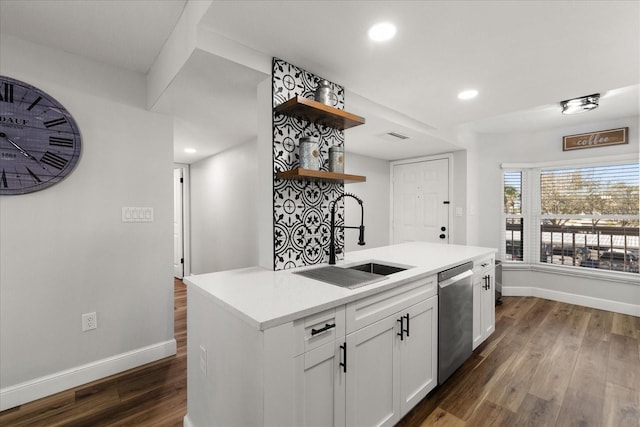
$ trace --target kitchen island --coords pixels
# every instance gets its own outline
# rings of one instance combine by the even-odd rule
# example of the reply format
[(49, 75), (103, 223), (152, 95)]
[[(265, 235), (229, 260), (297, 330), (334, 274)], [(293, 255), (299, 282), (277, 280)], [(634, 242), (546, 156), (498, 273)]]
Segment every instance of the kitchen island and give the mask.
[[(437, 292), (437, 273), (468, 261), (474, 262), (474, 272), (485, 274), (483, 288), (493, 294), (493, 286), (488, 288), (486, 278), (491, 276), (495, 249), (411, 242), (349, 253), (336, 265), (344, 267), (370, 261), (407, 268), (375, 283), (354, 289), (348, 289), (301, 276), (294, 272), (319, 266), (277, 271), (256, 267), (187, 277), (188, 313), (188, 412), (184, 423), (188, 426), (243, 425), (392, 425), (436, 385), (438, 299)], [(487, 307), (483, 316), (480, 304), (491, 300), (489, 295), (476, 298), (474, 281), (474, 342), (476, 330), (486, 338), (493, 325), (493, 311)]]

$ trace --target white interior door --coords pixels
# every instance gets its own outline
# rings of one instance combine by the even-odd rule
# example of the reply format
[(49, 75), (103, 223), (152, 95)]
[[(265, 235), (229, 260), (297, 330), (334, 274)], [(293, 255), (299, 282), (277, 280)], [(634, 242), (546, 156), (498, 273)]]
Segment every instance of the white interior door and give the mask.
[(426, 161), (393, 165), (393, 243), (400, 243), (410, 241), (424, 241), (438, 243), (449, 243), (449, 159), (438, 159)]
[(173, 262), (174, 276), (177, 278), (182, 279), (184, 274), (184, 255), (183, 232), (183, 170), (180, 168), (175, 168), (174, 171), (174, 255)]

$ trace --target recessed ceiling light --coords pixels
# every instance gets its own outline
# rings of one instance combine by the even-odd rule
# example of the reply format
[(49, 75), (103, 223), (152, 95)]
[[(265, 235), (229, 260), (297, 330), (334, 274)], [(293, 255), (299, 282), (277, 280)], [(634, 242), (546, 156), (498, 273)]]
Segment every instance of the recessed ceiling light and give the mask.
[(462, 100), (467, 100), (475, 98), (478, 94), (478, 91), (474, 89), (468, 89), (470, 90), (465, 90), (461, 92), (458, 94), (458, 98)]
[(184, 151), (186, 153), (191, 153), (189, 154), (196, 153), (197, 150), (193, 148), (185, 148)]
[(374, 41), (379, 42), (386, 41), (394, 37), (396, 33), (396, 27), (392, 23), (386, 22), (382, 22), (374, 25), (369, 29), (368, 34), (369, 38)]

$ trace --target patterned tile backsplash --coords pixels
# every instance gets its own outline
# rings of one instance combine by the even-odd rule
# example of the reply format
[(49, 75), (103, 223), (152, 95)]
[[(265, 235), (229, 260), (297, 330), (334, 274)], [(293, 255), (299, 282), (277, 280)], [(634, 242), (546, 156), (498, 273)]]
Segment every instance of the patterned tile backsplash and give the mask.
[[(314, 181), (282, 180), (275, 178), (275, 173), (299, 167), (298, 143), (299, 137), (314, 136), (319, 140), (320, 162), (320, 170), (328, 170), (328, 158), (329, 148), (334, 145), (344, 146), (344, 132), (324, 126), (297, 119), (273, 112), (273, 161), (274, 181), (273, 185), (274, 263), (274, 270), (279, 270), (322, 263), (328, 261), (330, 217), (330, 203), (344, 193), (344, 185), (340, 183), (331, 183)], [(272, 90), (274, 107), (296, 96), (301, 96), (313, 99), (316, 86), (323, 79), (278, 58), (272, 58)], [(344, 87), (331, 83), (332, 89), (337, 96), (336, 108), (344, 109)], [(342, 200), (336, 207), (336, 224), (343, 224), (344, 212)], [(343, 231), (336, 230), (336, 247), (343, 247)]]

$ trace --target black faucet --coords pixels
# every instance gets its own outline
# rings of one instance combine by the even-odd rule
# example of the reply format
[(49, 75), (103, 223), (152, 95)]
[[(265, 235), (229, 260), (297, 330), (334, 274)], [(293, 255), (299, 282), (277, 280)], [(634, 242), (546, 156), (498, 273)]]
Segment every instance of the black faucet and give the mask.
[(361, 224), (359, 227), (353, 226), (339, 226), (342, 228), (359, 229), (359, 236), (358, 245), (362, 246), (365, 245), (364, 238), (364, 226), (363, 222), (364, 214), (363, 201), (358, 197), (350, 193), (344, 193), (334, 200), (331, 205), (330, 228), (329, 264), (333, 266), (336, 262), (335, 255), (336, 255), (335, 240), (335, 208), (338, 201), (347, 196), (355, 199), (359, 204), (361, 208)]

